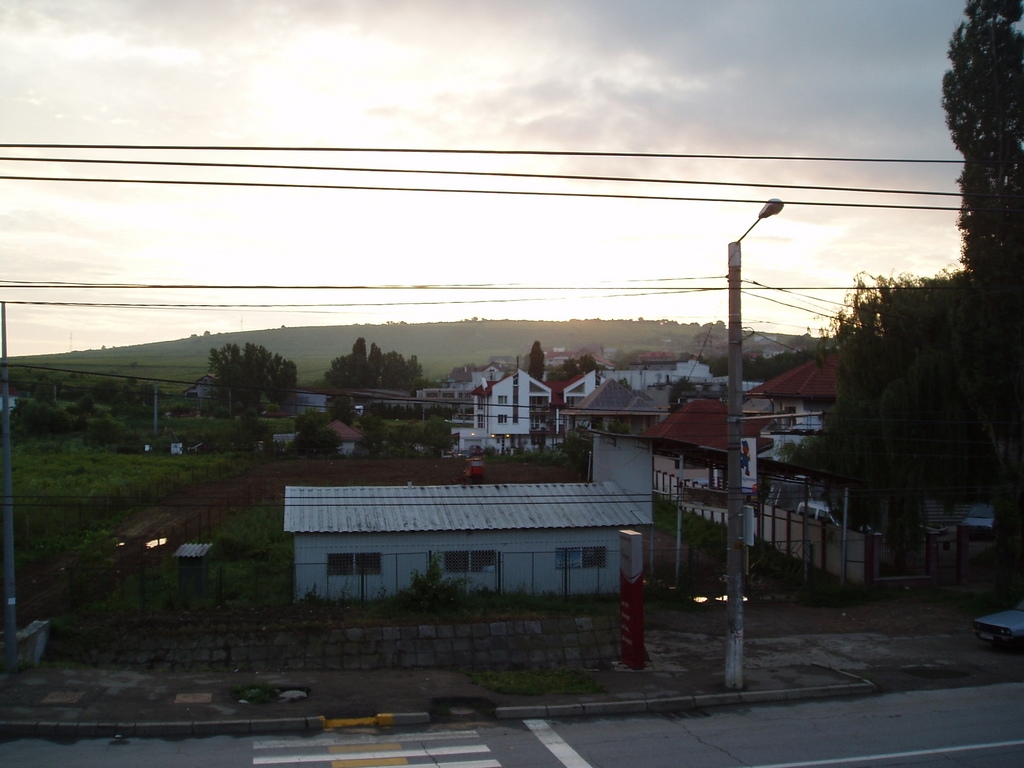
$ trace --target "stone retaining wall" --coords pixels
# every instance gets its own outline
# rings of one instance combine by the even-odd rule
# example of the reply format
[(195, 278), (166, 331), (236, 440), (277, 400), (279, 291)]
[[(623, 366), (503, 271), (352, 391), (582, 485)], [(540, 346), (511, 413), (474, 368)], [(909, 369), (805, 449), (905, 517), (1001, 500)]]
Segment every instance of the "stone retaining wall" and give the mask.
[(187, 670), (210, 668), (252, 669), (359, 669), (450, 667), (474, 669), (496, 669), (581, 667), (594, 668), (607, 667), (620, 656), (619, 629), (616, 617), (587, 617), (459, 624), (348, 628), (169, 636), (125, 636), (106, 638), (76, 655), (81, 663), (132, 668)]

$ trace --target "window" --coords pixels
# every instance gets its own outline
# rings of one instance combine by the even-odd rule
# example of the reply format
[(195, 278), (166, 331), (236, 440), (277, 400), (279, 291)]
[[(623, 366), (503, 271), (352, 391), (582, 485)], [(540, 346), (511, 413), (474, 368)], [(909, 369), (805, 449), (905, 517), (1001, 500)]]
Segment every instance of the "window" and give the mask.
[(557, 570), (588, 568), (605, 568), (607, 564), (606, 547), (569, 547), (567, 548), (557, 548), (556, 553), (556, 566)]
[(382, 571), (381, 561), (383, 556), (378, 552), (361, 552), (359, 553), (330, 553), (327, 557), (327, 575), (351, 575), (364, 574), (379, 575)]
[(477, 550), (471, 551), (462, 550), (444, 552), (444, 571), (454, 573), (474, 573), (494, 571), (497, 564), (497, 550)]
[(508, 415), (504, 414), (498, 415), (497, 420), (498, 424), (504, 424), (508, 422)]
[(497, 399), (498, 405), (508, 405), (508, 395), (498, 395)]

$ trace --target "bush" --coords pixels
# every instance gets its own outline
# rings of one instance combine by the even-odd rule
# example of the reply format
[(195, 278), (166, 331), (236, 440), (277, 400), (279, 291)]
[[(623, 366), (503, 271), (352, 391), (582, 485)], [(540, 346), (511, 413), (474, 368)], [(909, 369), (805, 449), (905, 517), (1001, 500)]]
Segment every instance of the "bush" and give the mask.
[(402, 608), (414, 612), (435, 613), (458, 610), (465, 600), (465, 587), (462, 581), (445, 577), (440, 556), (433, 556), (425, 572), (413, 571), (410, 586), (395, 595), (395, 601)]

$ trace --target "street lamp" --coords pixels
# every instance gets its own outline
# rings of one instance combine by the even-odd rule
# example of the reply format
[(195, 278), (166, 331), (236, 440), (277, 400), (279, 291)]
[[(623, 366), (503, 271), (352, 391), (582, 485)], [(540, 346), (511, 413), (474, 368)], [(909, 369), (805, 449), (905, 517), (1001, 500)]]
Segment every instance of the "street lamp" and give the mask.
[(726, 645), (725, 686), (737, 690), (743, 689), (743, 583), (745, 552), (741, 455), (743, 390), (742, 356), (741, 273), (741, 242), (760, 220), (777, 214), (785, 207), (781, 200), (771, 199), (764, 206), (755, 221), (739, 239), (728, 246), (728, 286), (729, 308), (728, 349), (727, 518), (727, 580), (728, 626)]

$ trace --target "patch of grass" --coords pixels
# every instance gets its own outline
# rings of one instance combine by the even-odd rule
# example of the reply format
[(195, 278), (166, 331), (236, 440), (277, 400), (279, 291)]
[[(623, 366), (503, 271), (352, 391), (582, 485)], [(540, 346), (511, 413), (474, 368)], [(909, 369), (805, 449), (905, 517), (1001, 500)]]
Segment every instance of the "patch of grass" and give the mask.
[(832, 583), (823, 583), (819, 582), (800, 590), (798, 594), (801, 604), (811, 607), (826, 608), (835, 608), (850, 607), (884, 599), (884, 590), (872, 590), (860, 585), (849, 584), (842, 586)]
[(233, 687), (231, 691), (234, 700), (245, 701), (251, 704), (264, 704), (275, 700), (279, 693), (279, 689), (267, 683), (259, 682)]
[(498, 693), (530, 696), (537, 695), (599, 693), (605, 691), (586, 670), (575, 668), (558, 668), (543, 670), (481, 671), (475, 671), (465, 673), (477, 684), (487, 689)]

